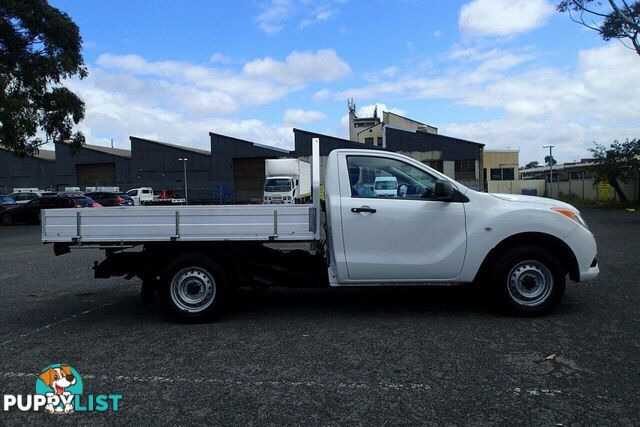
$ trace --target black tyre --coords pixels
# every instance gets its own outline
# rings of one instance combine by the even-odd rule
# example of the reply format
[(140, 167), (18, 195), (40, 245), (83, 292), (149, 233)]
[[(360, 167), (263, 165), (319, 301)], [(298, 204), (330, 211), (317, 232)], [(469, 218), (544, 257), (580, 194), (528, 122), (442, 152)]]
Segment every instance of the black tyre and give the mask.
[(193, 322), (208, 320), (222, 315), (226, 304), (230, 285), (224, 270), (218, 263), (207, 257), (197, 254), (187, 254), (179, 257), (171, 263), (161, 278), (159, 292), (163, 303), (179, 320)]
[(493, 273), (490, 281), (495, 299), (505, 308), (518, 315), (536, 315), (545, 313), (557, 306), (563, 296), (566, 285), (566, 276), (565, 272), (555, 259), (552, 253), (545, 249), (534, 246), (524, 246), (508, 250), (499, 257), (494, 265)]
[(13, 225), (14, 223), (13, 219), (10, 214), (4, 213), (0, 219), (2, 224), (5, 225)]

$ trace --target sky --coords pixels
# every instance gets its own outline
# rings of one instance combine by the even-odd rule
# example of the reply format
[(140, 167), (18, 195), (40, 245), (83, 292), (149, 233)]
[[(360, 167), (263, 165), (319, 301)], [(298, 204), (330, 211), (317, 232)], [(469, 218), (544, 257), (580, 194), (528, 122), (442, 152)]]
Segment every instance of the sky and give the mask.
[(354, 98), (359, 116), (368, 116), (377, 104), (379, 111), (391, 111), (437, 127), (440, 134), (484, 143), (487, 149), (520, 149), (520, 164), (536, 160), (542, 163), (548, 151), (543, 145), (555, 144), (554, 157), (561, 163), (588, 157), (594, 141), (604, 144), (640, 136), (640, 57), (617, 41), (604, 42), (596, 33), (571, 22), (568, 17), (555, 11), (554, 3), (546, 0), (367, 0), (296, 0), (214, 1), (122, 0), (99, 1), (53, 0), (49, 3), (70, 15), (80, 29), (89, 77), (64, 83), (86, 102), (86, 117), (77, 128), (86, 134), (88, 143), (128, 148), (130, 135), (210, 150), (209, 131), (289, 149), (293, 148), (293, 127), (348, 138), (347, 99)]

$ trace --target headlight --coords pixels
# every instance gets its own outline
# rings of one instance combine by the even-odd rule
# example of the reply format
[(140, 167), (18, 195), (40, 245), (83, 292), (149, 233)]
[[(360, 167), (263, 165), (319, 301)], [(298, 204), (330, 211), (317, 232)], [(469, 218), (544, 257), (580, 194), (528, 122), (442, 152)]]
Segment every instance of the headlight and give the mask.
[(588, 225), (587, 224), (583, 219), (580, 214), (579, 211), (570, 210), (565, 208), (553, 207), (552, 210), (569, 218), (587, 229), (589, 229)]

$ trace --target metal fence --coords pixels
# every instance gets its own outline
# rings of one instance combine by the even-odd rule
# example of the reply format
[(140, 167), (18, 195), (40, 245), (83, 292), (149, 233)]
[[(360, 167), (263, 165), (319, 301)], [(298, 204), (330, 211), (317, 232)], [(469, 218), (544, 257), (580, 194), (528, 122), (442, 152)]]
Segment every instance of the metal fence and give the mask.
[[(545, 193), (545, 180), (511, 180), (507, 181), (488, 181), (488, 193), (523, 194), (523, 190), (535, 190), (536, 195), (541, 196)], [(525, 191), (525, 193), (532, 193), (529, 191)]]

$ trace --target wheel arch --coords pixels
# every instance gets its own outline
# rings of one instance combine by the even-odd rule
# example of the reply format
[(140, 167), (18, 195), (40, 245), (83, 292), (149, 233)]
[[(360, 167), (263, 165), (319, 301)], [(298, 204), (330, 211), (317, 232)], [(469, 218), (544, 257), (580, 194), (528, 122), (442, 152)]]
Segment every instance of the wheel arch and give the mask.
[(244, 282), (245, 278), (241, 266), (237, 245), (222, 242), (218, 244), (195, 243), (166, 245), (145, 245), (145, 251), (149, 251), (151, 258), (147, 271), (149, 276), (157, 276), (166, 270), (173, 260), (190, 255), (206, 258), (217, 263), (225, 270), (232, 286), (237, 286)]
[(486, 277), (495, 263), (501, 253), (515, 247), (522, 246), (535, 246), (540, 247), (549, 251), (560, 260), (560, 264), (564, 267), (572, 280), (579, 281), (579, 268), (577, 259), (571, 248), (563, 241), (557, 237), (549, 234), (538, 232), (525, 232), (512, 235), (504, 239), (491, 249), (483, 261), (474, 281)]

